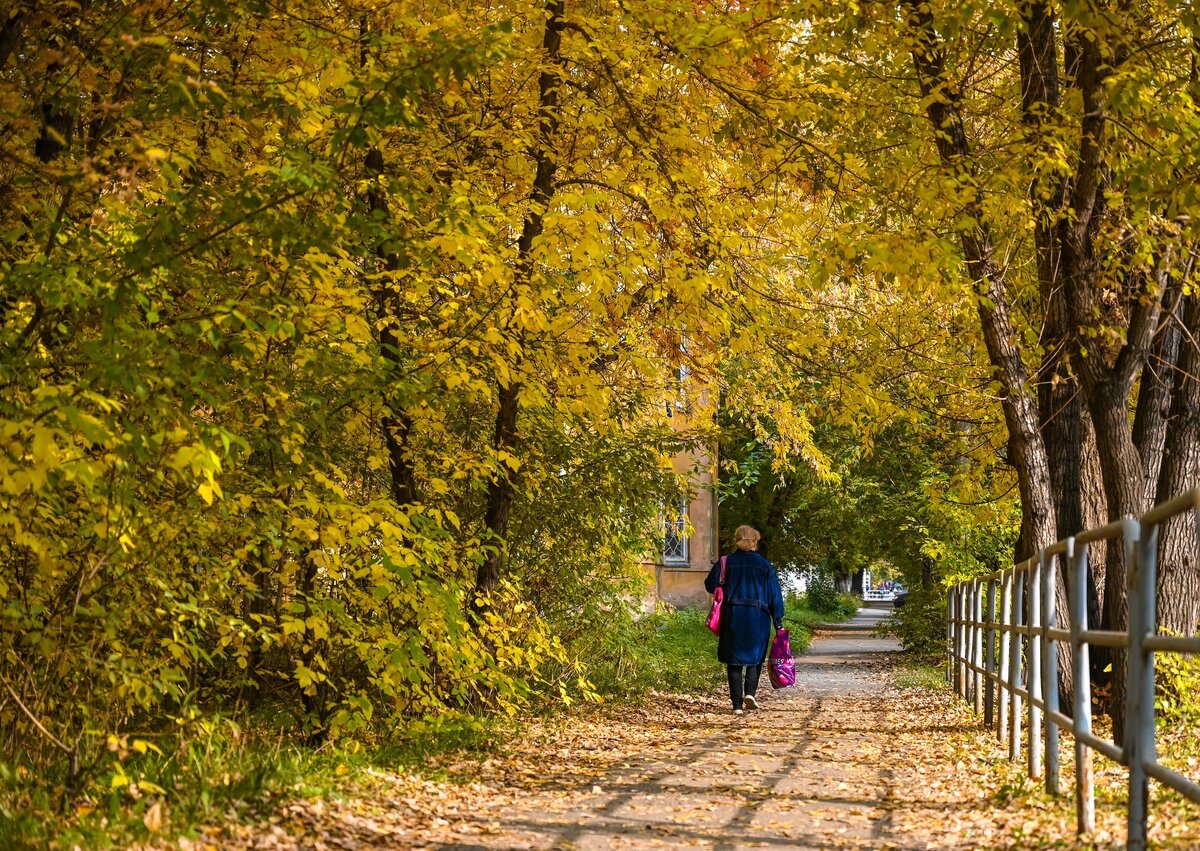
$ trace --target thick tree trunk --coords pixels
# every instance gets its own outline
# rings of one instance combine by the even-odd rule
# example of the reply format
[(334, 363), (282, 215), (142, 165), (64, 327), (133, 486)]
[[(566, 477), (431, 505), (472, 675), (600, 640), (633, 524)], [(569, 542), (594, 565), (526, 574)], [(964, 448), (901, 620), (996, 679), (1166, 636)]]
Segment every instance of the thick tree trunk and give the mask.
[[(1103, 486), (1103, 476), (1095, 434), (1087, 409), (1081, 411), (1081, 427), (1083, 442), (1083, 467), (1081, 472), (1083, 505), (1082, 529), (1096, 528), (1107, 524), (1109, 515), (1107, 501)], [(1089, 628), (1096, 628), (1102, 623), (1103, 611), (1102, 604), (1107, 573), (1107, 547), (1093, 547), (1094, 552), (1089, 554), (1089, 571), (1087, 595), (1088, 619)], [(1101, 674), (1104, 666), (1099, 664), (1097, 656), (1092, 654), (1092, 675)]]
[(789, 476), (777, 487), (771, 490), (768, 508), (763, 517), (760, 529), (762, 536), (757, 551), (765, 558), (771, 559), (769, 553), (779, 530), (783, 529), (783, 522), (788, 510), (790, 496), (795, 487), (795, 481), (793, 477)]
[[(1133, 436), (1128, 407), (1134, 380), (1143, 368), (1160, 318), (1164, 281), (1139, 271), (1130, 272), (1122, 292), (1126, 315), (1119, 320), (1106, 307), (1100, 282), (1100, 261), (1096, 253), (1096, 239), (1105, 219), (1106, 79), (1113, 64), (1101, 34), (1076, 30), (1070, 43), (1074, 80), (1081, 99), (1077, 158), (1071, 187), (1070, 214), (1062, 216), (1056, 230), (1062, 261), (1063, 288), (1071, 322), (1083, 342), (1077, 370), (1094, 427), (1110, 520), (1140, 515), (1147, 506), (1144, 465)], [(1128, 626), (1124, 542), (1114, 540), (1108, 548), (1102, 626), (1121, 631)], [(1112, 653), (1112, 716), (1117, 742), (1123, 738), (1127, 653), (1118, 650)], [(1124, 342), (1114, 354), (1101, 337), (1087, 334), (1099, 324), (1112, 324), (1128, 321)]]
[[(1110, 520), (1140, 515), (1146, 506), (1141, 459), (1132, 440), (1132, 430), (1126, 410), (1129, 388), (1104, 374), (1102, 363), (1083, 370), (1090, 375), (1083, 380), (1088, 393), (1088, 403), (1095, 429)], [(1123, 632), (1128, 628), (1128, 614), (1126, 580), (1127, 567), (1124, 550), (1125, 542), (1118, 539), (1109, 542), (1106, 555), (1107, 568), (1100, 627)], [(1109, 709), (1117, 742), (1123, 738), (1126, 694), (1125, 674), (1128, 662), (1126, 651), (1115, 649), (1108, 654), (1096, 653), (1098, 662), (1108, 658), (1112, 699)]]
[[(1085, 527), (1084, 506), (1084, 439), (1083, 418), (1086, 413), (1080, 403), (1077, 384), (1067, 373), (1066, 364), (1060, 359), (1047, 365), (1053, 370), (1051, 378), (1039, 383), (1039, 403), (1042, 433), (1045, 444), (1056, 513), (1055, 521), (1057, 538), (1061, 540), (1076, 534)], [(1060, 699), (1059, 704), (1069, 713), (1073, 702), (1074, 684), (1072, 650), (1067, 642), (1057, 642)], [(1055, 599), (1058, 623), (1065, 626), (1070, 620), (1068, 596), (1071, 580), (1065, 561), (1060, 561), (1056, 575)], [(1096, 597), (1095, 582), (1088, 581), (1090, 596)]]
[[(565, 0), (550, 0), (546, 4), (547, 18), (543, 36), (544, 59), (555, 69), (546, 68), (538, 75), (539, 121), (535, 159), (535, 173), (529, 204), (518, 245), (516, 276), (518, 282), (529, 282), (533, 274), (533, 246), (544, 230), (544, 218), (554, 192), (554, 178), (557, 166), (552, 147), (559, 120), (559, 90), (563, 68), (561, 48)], [(492, 548), (477, 572), (475, 606), (480, 596), (494, 589), (502, 576), (511, 510), (515, 494), (512, 469), (498, 459), (497, 471), (488, 488), (485, 519), (487, 542)], [(520, 382), (515, 379), (500, 388), (492, 448), (498, 457), (515, 454), (519, 408)]]
[[(1124, 345), (1110, 362), (1100, 345), (1079, 359), (1079, 374), (1095, 433), (1110, 521), (1142, 514), (1148, 507), (1144, 461), (1134, 441), (1134, 432), (1127, 409), (1134, 377), (1144, 364), (1160, 314), (1161, 295), (1148, 280), (1145, 289), (1134, 302)], [(1097, 265), (1092, 254), (1093, 233), (1083, 225), (1070, 228), (1064, 243), (1065, 286), (1075, 325), (1082, 330), (1091, 327), (1098, 313)], [(1108, 544), (1101, 627), (1120, 631), (1128, 628), (1128, 617), (1124, 542), (1116, 539)], [(1117, 650), (1111, 654), (1114, 733), (1119, 741), (1123, 734), (1125, 695), (1126, 652)]]
[(1172, 283), (1163, 300), (1164, 318), (1155, 336), (1149, 357), (1142, 371), (1133, 428), (1133, 439), (1143, 461), (1148, 501), (1154, 501), (1158, 490), (1173, 393), (1177, 384), (1174, 373), (1180, 350), (1182, 311), (1179, 320), (1173, 314), (1180, 308), (1180, 287), (1177, 281)]
[[(1143, 460), (1135, 444), (1128, 409), (1133, 377), (1145, 358), (1153, 327), (1158, 324), (1157, 301), (1147, 293), (1147, 305), (1135, 310), (1143, 315), (1130, 321), (1125, 344), (1110, 365), (1099, 347), (1080, 360), (1080, 377), (1094, 428), (1110, 521), (1127, 516), (1139, 516), (1148, 508)], [(1080, 242), (1077, 230), (1066, 255), (1073, 255), (1067, 288), (1078, 327), (1087, 328), (1095, 315), (1092, 308), (1096, 300), (1095, 265), (1090, 255), (1090, 235), (1086, 243)], [(1108, 546), (1101, 627), (1121, 631), (1128, 627), (1128, 617), (1124, 541), (1114, 540)], [(1111, 653), (1112, 713), (1115, 735), (1120, 742), (1124, 725), (1126, 653), (1117, 649)]]
[[(1200, 484), (1200, 377), (1200, 341), (1200, 299), (1194, 294), (1186, 297), (1183, 317), (1187, 339), (1179, 355), (1160, 477), (1155, 502), (1162, 502)], [(1158, 583), (1156, 591), (1159, 626), (1175, 633), (1187, 635), (1195, 634), (1200, 613), (1200, 565), (1197, 561), (1197, 528), (1190, 511), (1165, 523), (1160, 533), (1159, 548)]]
[[(1061, 253), (1055, 237), (1054, 224), (1062, 214), (1066, 196), (1066, 183), (1060, 175), (1033, 180), (1029, 190), (1035, 219), (1034, 230), (1039, 286), (1045, 321), (1042, 339), (1044, 355), (1038, 378), (1040, 425), (1047, 453), (1056, 512), (1056, 532), (1060, 540), (1076, 534), (1089, 524), (1084, 512), (1091, 493), (1100, 489), (1100, 481), (1089, 481), (1085, 475), (1087, 440), (1085, 411), (1070, 363), (1077, 350), (1064, 301), (1061, 274)], [(1055, 16), (1049, 5), (1039, 0), (1021, 4), (1022, 25), (1016, 37), (1022, 88), (1022, 116), (1030, 145), (1041, 147), (1057, 144), (1052, 137), (1058, 125), (1061, 97)], [(1060, 706), (1071, 707), (1074, 687), (1071, 646), (1063, 642), (1058, 642)], [(1070, 574), (1063, 563), (1058, 571), (1055, 594), (1058, 623), (1068, 624)], [(1099, 602), (1093, 567), (1089, 574), (1087, 595), (1098, 618)]]
[[(1058, 258), (1051, 239), (1049, 225), (1041, 223), (1037, 229), (1039, 270), (1045, 315), (1044, 348), (1046, 352), (1038, 379), (1039, 424), (1045, 447), (1055, 510), (1056, 538), (1061, 540), (1076, 534), (1086, 527), (1085, 506), (1087, 489), (1100, 490), (1099, 482), (1088, 482), (1085, 477), (1086, 415), (1075, 377), (1071, 374), (1068, 353), (1073, 344), (1068, 330), (1058, 277)], [(1060, 707), (1071, 708), (1074, 688), (1072, 649), (1068, 643), (1060, 641), (1057, 645), (1060, 698)], [(1055, 601), (1059, 624), (1069, 623), (1069, 600), (1070, 574), (1063, 562), (1056, 573)], [(1098, 596), (1089, 571), (1088, 594), (1099, 614)]]
[[(995, 264), (989, 224), (984, 217), (981, 197), (969, 201), (962, 219), (969, 223), (958, 231), (966, 266), (977, 293), (977, 310), (991, 365), (1001, 386), (1002, 404), (1009, 436), (1009, 457), (1017, 473), (1022, 509), (1022, 546), (1031, 554), (1055, 541), (1056, 524), (1048, 463), (1040, 429), (1038, 405), (1030, 389), (1030, 375), (1021, 353), (1001, 272)], [(943, 50), (928, 5), (914, 0), (906, 3), (907, 23), (913, 35), (912, 58), (941, 162), (965, 186), (979, 185), (972, 171), (969, 146), (959, 106), (959, 97), (945, 73)]]

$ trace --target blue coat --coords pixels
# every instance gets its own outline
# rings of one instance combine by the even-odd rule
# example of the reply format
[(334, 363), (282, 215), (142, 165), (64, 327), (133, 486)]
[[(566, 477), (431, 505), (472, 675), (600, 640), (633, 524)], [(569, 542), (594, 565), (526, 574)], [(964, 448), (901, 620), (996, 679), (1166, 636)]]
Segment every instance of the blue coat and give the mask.
[[(728, 665), (752, 666), (762, 664), (768, 653), (772, 624), (780, 624), (784, 614), (782, 594), (776, 571), (772, 564), (756, 552), (736, 550), (727, 556), (727, 567), (717, 649), (718, 660)], [(717, 560), (705, 581), (705, 586), (710, 594), (717, 588), (720, 576), (720, 561)]]

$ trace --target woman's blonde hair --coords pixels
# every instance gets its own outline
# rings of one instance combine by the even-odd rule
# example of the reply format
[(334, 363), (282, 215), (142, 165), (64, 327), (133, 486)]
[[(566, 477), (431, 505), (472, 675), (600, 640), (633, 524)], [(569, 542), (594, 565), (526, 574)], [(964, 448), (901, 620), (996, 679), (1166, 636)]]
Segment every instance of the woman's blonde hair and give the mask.
[(757, 530), (748, 525), (740, 525), (735, 532), (735, 544), (737, 548), (744, 551), (748, 551), (756, 549), (761, 536)]

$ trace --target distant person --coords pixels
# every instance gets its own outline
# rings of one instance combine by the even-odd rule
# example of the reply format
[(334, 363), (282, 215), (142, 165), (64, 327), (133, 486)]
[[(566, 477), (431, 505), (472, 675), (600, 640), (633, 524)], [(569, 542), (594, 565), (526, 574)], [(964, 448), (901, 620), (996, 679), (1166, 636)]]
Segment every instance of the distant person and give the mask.
[[(782, 628), (784, 609), (781, 589), (774, 566), (755, 551), (761, 536), (758, 530), (744, 524), (735, 531), (736, 549), (726, 557), (726, 570), (718, 638), (717, 659), (727, 666), (729, 692), (735, 716), (743, 714), (743, 708), (758, 709), (756, 693), (764, 661), (768, 653), (772, 623), (776, 630)], [(721, 582), (721, 562), (717, 560), (705, 581), (705, 588), (712, 595)]]

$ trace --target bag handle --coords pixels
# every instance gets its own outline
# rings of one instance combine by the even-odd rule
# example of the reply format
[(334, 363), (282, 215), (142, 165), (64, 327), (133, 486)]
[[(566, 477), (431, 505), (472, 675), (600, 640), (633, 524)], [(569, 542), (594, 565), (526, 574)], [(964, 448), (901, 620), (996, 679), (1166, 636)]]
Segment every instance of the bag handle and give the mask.
[(721, 572), (718, 584), (718, 587), (725, 587), (726, 581), (727, 555), (722, 555), (720, 560), (721, 568)]

